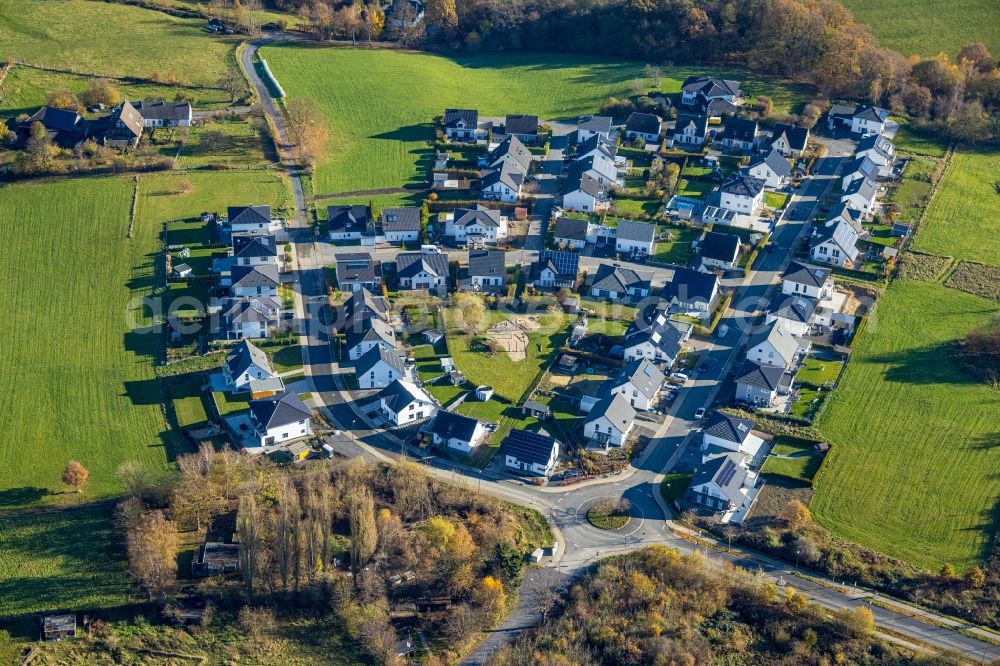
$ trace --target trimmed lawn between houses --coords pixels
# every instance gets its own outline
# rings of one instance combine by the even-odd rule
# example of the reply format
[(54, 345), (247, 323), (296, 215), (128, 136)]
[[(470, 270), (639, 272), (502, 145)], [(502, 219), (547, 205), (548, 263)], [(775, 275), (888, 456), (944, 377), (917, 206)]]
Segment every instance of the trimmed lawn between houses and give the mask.
[(962, 373), (949, 358), (950, 345), (997, 315), (997, 303), (931, 283), (897, 280), (888, 287), (859, 337), (844, 375), (816, 421), (820, 430), (832, 445), (828, 460), (815, 480), (816, 493), (811, 505), (815, 518), (835, 535), (935, 571), (948, 562), (961, 569), (982, 561), (990, 551), (997, 526), (995, 510), (998, 498), (996, 471), (1000, 466), (1000, 448), (992, 445), (997, 439), (996, 414), (1000, 413), (1000, 392)]
[(653, 258), (657, 262), (686, 266), (693, 255), (693, 243), (701, 236), (701, 230), (685, 227), (660, 227), (659, 231), (669, 231), (672, 235), (673, 241), (657, 241)]
[(814, 448), (814, 443), (785, 436), (776, 437), (772, 450), (772, 455), (768, 456), (762, 469), (765, 474), (774, 474), (811, 484), (814, 477), (822, 462), (823, 458)]

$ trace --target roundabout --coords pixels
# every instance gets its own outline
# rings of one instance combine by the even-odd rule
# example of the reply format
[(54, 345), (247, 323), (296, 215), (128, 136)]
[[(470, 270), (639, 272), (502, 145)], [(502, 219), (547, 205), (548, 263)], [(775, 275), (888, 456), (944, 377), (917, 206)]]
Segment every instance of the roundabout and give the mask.
[(624, 500), (606, 500), (594, 504), (587, 512), (587, 518), (591, 525), (599, 529), (610, 530), (617, 530), (626, 526), (631, 519), (630, 512), (630, 505)]

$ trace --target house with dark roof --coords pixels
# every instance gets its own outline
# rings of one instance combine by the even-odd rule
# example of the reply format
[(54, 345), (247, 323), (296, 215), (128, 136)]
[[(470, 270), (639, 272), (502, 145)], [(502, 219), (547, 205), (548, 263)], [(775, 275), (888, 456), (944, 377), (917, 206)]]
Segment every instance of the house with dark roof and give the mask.
[(602, 155), (617, 163), (619, 162), (617, 156), (617, 147), (614, 142), (595, 134), (589, 138), (580, 142), (575, 146), (574, 159), (578, 161), (596, 154)]
[(655, 224), (628, 220), (619, 220), (616, 227), (615, 240), (616, 252), (624, 254), (641, 255), (651, 255), (655, 253)]
[(833, 104), (828, 114), (828, 125), (830, 130), (844, 129), (855, 134), (860, 134), (864, 136), (881, 134), (885, 129), (890, 114), (888, 110), (866, 104), (851, 105)]
[(692, 325), (672, 320), (666, 312), (656, 312), (649, 323), (634, 320), (626, 331), (623, 344), (623, 358), (627, 361), (634, 361), (642, 359), (649, 359), (663, 364), (668, 368), (673, 366), (692, 330)]
[(500, 449), (500, 453), (504, 460), (505, 467), (509, 470), (540, 476), (546, 476), (550, 474), (558, 461), (559, 453), (559, 443), (553, 438), (545, 434), (518, 429), (512, 429), (502, 443)]
[(834, 293), (834, 282), (832, 278), (830, 269), (811, 265), (796, 261), (791, 261), (781, 277), (782, 281), (782, 294), (788, 294), (801, 295), (820, 300), (829, 299)]
[(611, 186), (622, 182), (619, 176), (619, 167), (613, 152), (605, 149), (603, 146), (582, 156), (576, 156), (572, 168), (579, 170), (595, 179), (601, 186)]
[(400, 289), (411, 290), (447, 290), (449, 273), (448, 254), (439, 252), (422, 251), (401, 253), (396, 256), (396, 273)]
[(367, 389), (384, 388), (397, 379), (410, 380), (411, 376), (396, 349), (381, 345), (375, 345), (357, 359), (355, 366), (355, 375), (360, 389)]
[(857, 245), (859, 238), (853, 227), (841, 218), (829, 224), (815, 227), (810, 242), (810, 258), (815, 261), (848, 268), (855, 268), (863, 259), (863, 254)]
[(879, 178), (879, 167), (867, 154), (859, 157), (855, 157), (846, 164), (841, 172), (841, 189), (844, 190), (848, 189), (850, 183), (859, 178), (867, 178), (874, 182)]
[(735, 377), (736, 385), (735, 400), (750, 405), (756, 408), (768, 408), (772, 406), (777, 398), (785, 372), (783, 367), (758, 363), (745, 359)]
[(799, 295), (787, 295), (781, 294), (772, 298), (766, 310), (766, 323), (778, 321), (795, 336), (808, 336), (819, 301), (815, 299)]
[(190, 102), (167, 102), (163, 101), (145, 102), (138, 101), (134, 106), (143, 119), (145, 128), (158, 127), (190, 127), (193, 119), (193, 109)]
[(295, 392), (287, 391), (265, 398), (253, 400), (249, 403), (251, 425), (254, 429), (258, 447), (267, 447), (287, 443), (310, 436), (312, 432), (311, 412)]
[(248, 206), (229, 206), (225, 224), (230, 234), (267, 234), (275, 232), (279, 227), (278, 220), (272, 219), (270, 206), (262, 205), (252, 205)]
[(673, 268), (669, 279), (664, 285), (661, 294), (669, 312), (699, 316), (707, 315), (714, 307), (719, 294), (719, 280), (716, 275), (682, 267)]
[(433, 442), (436, 446), (442, 446), (460, 451), (467, 454), (472, 452), (485, 438), (488, 431), (485, 425), (477, 419), (444, 410), (439, 410), (428, 428)]
[(544, 289), (560, 289), (564, 288), (575, 289), (579, 270), (579, 255), (572, 252), (543, 250), (534, 266), (531, 274), (535, 286)]
[(741, 101), (740, 92), (742, 82), (702, 76), (691, 76), (684, 81), (681, 88), (681, 105), (691, 107), (698, 107), (714, 100), (723, 100), (737, 106)]
[(602, 396), (600, 400), (591, 410), (584, 420), (584, 438), (605, 446), (623, 446), (634, 426), (635, 410), (621, 394), (607, 394)]
[(792, 174), (791, 164), (776, 148), (772, 148), (767, 152), (756, 155), (742, 170), (746, 174), (764, 182), (765, 186), (774, 189), (778, 189), (786, 185)]
[(609, 141), (612, 125), (612, 117), (589, 115), (585, 115), (578, 118), (576, 140), (578, 144), (582, 143), (596, 136)]
[(659, 116), (652, 114), (640, 112), (632, 112), (625, 123), (624, 132), (624, 139), (627, 141), (633, 141), (638, 138), (642, 139), (647, 143), (658, 143), (662, 132), (663, 120)]
[(719, 207), (724, 210), (732, 211), (738, 214), (750, 215), (760, 208), (763, 202), (764, 194), (764, 181), (744, 173), (738, 172), (732, 172), (720, 187), (720, 202)]
[(327, 225), (329, 237), (332, 241), (360, 240), (365, 245), (372, 245), (385, 240), (383, 229), (378, 222), (372, 217), (370, 208), (366, 205), (335, 205), (327, 207)]
[(808, 128), (798, 126), (785, 123), (776, 123), (771, 133), (770, 146), (786, 157), (798, 157), (805, 151), (808, 143), (809, 133)]
[(556, 219), (553, 234), (553, 240), (556, 245), (573, 249), (580, 250), (584, 249), (587, 243), (588, 230), (590, 225), (588, 220), (562, 216)]
[(764, 442), (762, 438), (753, 434), (753, 421), (715, 410), (702, 428), (703, 440), (702, 445), (704, 450), (709, 450), (713, 448), (727, 450), (742, 453), (751, 457), (755, 455)]
[(382, 282), (382, 271), (381, 262), (377, 261), (367, 252), (347, 252), (335, 254), (335, 275), (338, 286), (341, 290), (354, 292), (364, 289), (371, 291), (378, 290)]
[(588, 277), (588, 284), (590, 288), (590, 296), (596, 299), (605, 299), (613, 301), (622, 301), (645, 298), (650, 294), (652, 274), (646, 271), (641, 272), (616, 264), (600, 264), (594, 274)]
[(228, 339), (248, 339), (269, 338), (277, 327), (281, 305), (276, 298), (264, 297), (246, 297), (244, 298), (224, 298), (219, 301), (219, 333)]
[(338, 331), (343, 332), (358, 328), (363, 321), (374, 318), (388, 323), (390, 307), (389, 301), (384, 297), (376, 295), (366, 288), (362, 288), (352, 292), (351, 295), (337, 311), (337, 315), (335, 327)]
[(269, 380), (277, 377), (266, 354), (258, 347), (247, 340), (241, 340), (226, 356), (222, 369), (222, 373), (228, 390), (236, 392), (251, 391), (251, 382), (255, 380)]
[(673, 145), (685, 148), (702, 146), (706, 141), (708, 130), (708, 117), (701, 114), (680, 113), (677, 117), (672, 135)]
[(527, 175), (514, 161), (502, 161), (497, 168), (482, 170), (480, 177), (480, 194), (483, 199), (501, 201), (507, 203), (515, 203), (520, 196), (522, 186)]
[(266, 264), (278, 266), (277, 242), (274, 236), (270, 234), (260, 235), (232, 235), (231, 255), (233, 260), (232, 265), (245, 266), (250, 266)]
[(446, 109), (443, 118), (443, 129), (448, 139), (454, 141), (473, 141), (480, 138), (486, 138), (486, 129), (480, 129), (477, 110), (471, 109)]
[(847, 223), (854, 231), (857, 236), (862, 239), (868, 238), (870, 234), (863, 226), (863, 213), (850, 207), (847, 203), (841, 202), (834, 206), (830, 211), (824, 225), (829, 226), (840, 221)]
[(346, 338), (345, 347), (347, 351), (347, 356), (351, 361), (356, 361), (373, 348), (378, 346), (394, 352), (398, 346), (395, 332), (389, 324), (378, 318), (363, 319), (357, 326), (353, 326), (346, 331)]
[(508, 229), (507, 218), (498, 210), (487, 208), (479, 203), (470, 208), (459, 208), (443, 215), (445, 235), (455, 244), (463, 244), (478, 245), (485, 243), (494, 244), (508, 237)]
[(699, 270), (709, 272), (715, 270), (721, 270), (725, 271), (734, 269), (738, 266), (741, 249), (740, 239), (737, 235), (710, 231), (706, 231), (699, 240), (697, 244), (697, 251), (700, 261)]
[(498, 169), (503, 162), (510, 162), (521, 169), (525, 174), (529, 170), (532, 154), (522, 141), (515, 136), (509, 136), (488, 152), (485, 158), (481, 158), (479, 163), (482, 168)]
[(143, 131), (144, 124), (143, 117), (129, 101), (124, 101), (112, 109), (109, 115), (99, 118), (91, 123), (90, 134), (100, 144), (112, 147), (135, 147), (138, 143)]
[(608, 196), (608, 185), (601, 184), (597, 178), (589, 171), (587, 163), (583, 162), (574, 162), (569, 171), (561, 191), (562, 207), (572, 211), (594, 212), (606, 210), (610, 205), (610, 200)]
[(378, 396), (380, 410), (393, 426), (403, 426), (433, 417), (437, 410), (436, 403), (424, 390), (412, 382), (400, 380), (395, 380), (380, 392)]
[(702, 464), (692, 479), (685, 495), (691, 502), (719, 512), (733, 511), (743, 506), (748, 501), (748, 491), (755, 486), (757, 476), (750, 473), (741, 454), (729, 453), (711, 458)]
[(871, 135), (860, 139), (855, 152), (855, 157), (866, 157), (875, 163), (879, 169), (879, 177), (890, 177), (895, 161), (895, 147), (892, 141), (881, 135)]
[(261, 264), (249, 266), (234, 266), (231, 271), (231, 279), (230, 292), (233, 297), (256, 297), (265, 296), (277, 299), (278, 294), (279, 278), (277, 266), (272, 264)]
[(539, 120), (537, 116), (524, 114), (508, 114), (505, 118), (502, 134), (515, 137), (525, 144), (533, 144), (538, 142)]
[(380, 215), (380, 222), (387, 243), (417, 242), (420, 238), (421, 230), (421, 209), (416, 207), (391, 207), (382, 209)]
[(727, 120), (721, 136), (721, 145), (728, 150), (738, 152), (748, 152), (753, 150), (756, 145), (759, 128), (758, 121), (737, 117), (732, 117)]
[(74, 109), (64, 109), (48, 106), (43, 106), (18, 126), (19, 140), (24, 141), (30, 136), (31, 126), (38, 122), (44, 127), (46, 138), (61, 148), (72, 148), (86, 140), (89, 129), (88, 125), (81, 115)]
[(790, 331), (779, 321), (773, 321), (749, 337), (747, 341), (747, 347), (746, 358), (758, 364), (776, 365), (788, 369), (792, 367), (801, 348), (799, 343)]
[(850, 208), (859, 212), (865, 216), (871, 215), (874, 211), (878, 188), (875, 180), (869, 177), (859, 177), (851, 181), (844, 190), (840, 202), (845, 204)]
[(507, 276), (505, 264), (505, 252), (498, 250), (475, 249), (470, 251), (467, 265), (460, 269), (459, 288), (466, 291), (495, 292), (503, 290), (507, 282)]

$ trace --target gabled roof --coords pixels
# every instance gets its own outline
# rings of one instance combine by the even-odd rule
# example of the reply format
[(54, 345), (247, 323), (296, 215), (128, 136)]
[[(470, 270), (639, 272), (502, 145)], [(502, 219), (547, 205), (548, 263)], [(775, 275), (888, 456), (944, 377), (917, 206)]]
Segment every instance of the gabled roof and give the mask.
[(229, 323), (241, 323), (253, 321), (266, 324), (277, 321), (277, 314), (280, 309), (280, 303), (269, 297), (258, 297), (252, 298), (244, 297), (223, 299), (220, 303), (222, 313)]
[(766, 342), (770, 343), (786, 364), (791, 362), (799, 348), (798, 343), (791, 334), (780, 321), (776, 320), (748, 338), (747, 345), (748, 350)]
[(237, 234), (232, 237), (233, 249), (233, 257), (273, 257), (277, 256), (277, 247), (274, 235), (241, 235)]
[(536, 265), (539, 272), (545, 268), (549, 268), (560, 278), (575, 279), (578, 273), (579, 259), (579, 254), (570, 252), (543, 250), (539, 255), (538, 261)]
[(250, 206), (232, 206), (228, 207), (228, 221), (231, 226), (246, 224), (262, 224), (266, 227), (270, 225), (271, 217), (271, 211), (270, 206), (260, 205), (252, 205)]
[(408, 252), (398, 254), (396, 258), (397, 272), (398, 277), (412, 277), (421, 272), (425, 272), (438, 278), (448, 276), (448, 256), (443, 253)]
[(648, 343), (661, 352), (669, 359), (676, 359), (681, 350), (685, 335), (678, 327), (678, 323), (666, 317), (657, 317), (650, 325), (644, 325), (634, 320), (625, 334), (624, 349), (631, 349), (639, 345)]
[(126, 100), (114, 108), (110, 116), (111, 122), (123, 124), (123, 128), (137, 137), (141, 136), (144, 125), (144, 121), (142, 116), (131, 103)]
[(626, 293), (630, 288), (645, 289), (650, 288), (651, 273), (645, 272), (640, 273), (632, 269), (615, 264), (600, 264), (594, 276), (591, 288), (622, 293)]
[(35, 122), (39, 122), (47, 129), (62, 132), (72, 132), (78, 130), (83, 120), (81, 115), (77, 111), (70, 109), (65, 109), (47, 106), (43, 106), (22, 125), (29, 126)]
[(473, 109), (446, 109), (444, 115), (444, 128), (454, 128), (458, 127), (459, 121), (463, 121), (465, 128), (476, 128), (478, 124), (478, 111)]
[(566, 217), (557, 218), (555, 225), (554, 232), (554, 238), (580, 241), (584, 241), (586, 238), (589, 222), (581, 219)]
[(707, 98), (723, 96), (738, 96), (741, 86), (741, 82), (733, 80), (727, 80), (709, 77), (699, 76), (692, 76), (685, 79), (681, 89), (684, 92), (699, 93)]
[(381, 345), (376, 345), (371, 349), (359, 358), (355, 365), (355, 375), (360, 376), (368, 373), (381, 362), (386, 364), (401, 376), (406, 377), (406, 371), (404, 363), (394, 349), (389, 349)]
[(360, 310), (366, 309), (379, 318), (384, 319), (389, 310), (389, 305), (387, 300), (381, 296), (377, 296), (363, 286), (360, 290), (354, 291), (344, 304), (343, 308), (349, 317), (355, 317)]
[(459, 208), (454, 210), (453, 215), (453, 226), (462, 227), (478, 224), (483, 227), (488, 227), (499, 228), (501, 225), (501, 212), (497, 210), (491, 209), (478, 204), (471, 208)]
[(421, 212), (419, 208), (413, 207), (396, 207), (392, 208), (383, 208), (381, 212), (381, 221), (384, 232), (396, 232), (419, 231), (421, 227)]
[(616, 230), (616, 239), (648, 243), (653, 241), (655, 236), (655, 225), (653, 224), (628, 220), (619, 220)]
[(736, 376), (736, 382), (746, 384), (767, 390), (771, 392), (776, 391), (780, 385), (781, 379), (784, 373), (784, 367), (765, 364), (758, 364), (746, 358)]
[(891, 140), (881, 135), (873, 135), (875, 134), (864, 137), (860, 140), (856, 149), (855, 154), (857, 155), (870, 150), (873, 150), (887, 158), (891, 158), (894, 149), (894, 145)]
[(532, 158), (530, 151), (517, 136), (510, 135), (487, 154), (487, 164), (491, 166), (495, 166), (497, 162), (508, 156), (514, 161), (521, 166), (525, 173), (528, 169)]
[(269, 429), (285, 426), (311, 417), (310, 411), (296, 393), (289, 391), (285, 391), (279, 394), (266, 398), (253, 400), (248, 404), (253, 418), (258, 427)]
[(832, 242), (853, 261), (857, 259), (860, 252), (856, 245), (858, 239), (858, 235), (850, 224), (842, 219), (832, 224), (816, 228), (812, 242), (813, 247), (828, 242)]
[(503, 277), (506, 282), (505, 256), (505, 252), (498, 250), (478, 249), (469, 252), (468, 275), (471, 277)]
[(396, 344), (395, 332), (386, 322), (378, 318), (369, 318), (361, 321), (360, 330), (356, 330), (352, 329), (348, 336), (347, 347), (350, 349), (363, 342), (382, 342), (389, 346), (395, 348)]
[(577, 126), (579, 130), (584, 130), (593, 132), (606, 134), (610, 132), (612, 125), (612, 120), (610, 117), (591, 115), (584, 115), (579, 118)]
[(140, 101), (135, 104), (135, 108), (144, 119), (155, 120), (182, 120), (190, 118), (192, 114), (192, 108), (190, 102), (165, 102), (161, 101), (145, 103)]
[(587, 139), (577, 144), (576, 151), (577, 159), (595, 151), (599, 150), (613, 160), (617, 154), (617, 149), (616, 145), (601, 135), (595, 134)]
[(678, 135), (688, 128), (693, 128), (695, 135), (704, 137), (707, 131), (707, 125), (708, 119), (706, 115), (700, 114), (696, 114), (680, 113), (677, 117), (673, 134)]
[(745, 142), (753, 142), (756, 138), (758, 130), (758, 121), (737, 117), (733, 117), (726, 121), (722, 135), (722, 139), (727, 139)]
[(264, 370), (270, 375), (274, 375), (272, 367), (265, 353), (255, 345), (246, 340), (242, 340), (226, 355), (226, 364), (231, 376), (235, 377), (240, 375), (254, 365)]
[(236, 266), (231, 269), (232, 287), (277, 287), (279, 283), (278, 268), (272, 264), (264, 264), (253, 266)]
[(624, 397), (619, 394), (609, 394), (602, 397), (585, 418), (584, 423), (590, 423), (604, 417), (619, 431), (624, 432), (630, 427), (634, 420), (636, 414), (635, 410)]
[(482, 172), (480, 183), (481, 188), (487, 188), (498, 183), (502, 184), (515, 191), (519, 190), (524, 180), (525, 174), (522, 168), (514, 162), (510, 161), (504, 161), (500, 163), (499, 168), (486, 170)]
[(740, 239), (737, 235), (711, 231), (704, 234), (700, 240), (699, 253), (701, 257), (711, 259), (722, 261), (731, 262), (735, 261), (738, 255), (740, 246)]
[(745, 499), (741, 492), (748, 475), (747, 471), (742, 465), (742, 457), (735, 453), (730, 453), (725, 455), (714, 457), (705, 462), (694, 476), (690, 485), (695, 487), (712, 482), (732, 504), (740, 504)]
[(443, 410), (438, 410), (430, 430), (433, 433), (446, 440), (454, 438), (463, 442), (472, 443), (479, 423), (477, 419)]
[(843, 169), (842, 174), (847, 175), (858, 174), (862, 177), (869, 178), (876, 181), (878, 174), (878, 165), (866, 155), (855, 158), (848, 162)]
[(534, 115), (518, 114), (509, 114), (505, 117), (504, 132), (507, 134), (513, 134), (532, 135), (537, 133), (539, 124), (538, 117)]
[(579, 190), (595, 198), (601, 196), (604, 191), (603, 186), (589, 172), (584, 161), (573, 163), (563, 187), (562, 194), (565, 195), (573, 192)]
[(759, 154), (750, 161), (746, 168), (748, 170), (760, 165), (765, 164), (774, 173), (778, 176), (784, 178), (790, 177), (791, 173), (791, 167), (789, 161), (782, 156), (776, 149), (772, 149), (765, 154)]
[(835, 223), (838, 220), (842, 220), (850, 225), (859, 237), (866, 235), (867, 231), (865, 230), (861, 221), (862, 213), (852, 208), (845, 202), (839, 202), (831, 210), (825, 224), (828, 226)]
[(808, 324), (818, 306), (818, 300), (795, 294), (778, 294), (770, 301), (767, 311), (768, 315), (791, 321)]
[(411, 382), (397, 379), (380, 391), (378, 395), (379, 399), (385, 401), (387, 408), (398, 414), (405, 409), (412, 403), (419, 402), (434, 403), (429, 395), (420, 388)]
[(664, 382), (665, 375), (654, 363), (646, 358), (626, 363), (612, 381), (612, 389), (628, 384), (632, 386), (648, 399), (653, 398)]
[(356, 232), (361, 233), (367, 230), (373, 223), (370, 210), (367, 205), (336, 205), (327, 207), (328, 228), (330, 232), (351, 233)]
[(869, 202), (875, 199), (877, 192), (877, 185), (874, 179), (867, 177), (860, 177), (850, 181), (841, 198), (857, 195), (861, 196), (864, 200)]
[[(707, 101), (702, 103), (701, 107), (702, 111), (706, 116), (713, 117), (718, 117), (724, 114), (734, 115), (738, 111), (738, 107), (734, 103), (722, 98), (712, 98)], [(704, 100), (705, 97), (699, 96), (699, 100)]]
[(678, 267), (673, 270), (671, 278), (665, 285), (663, 289), (663, 296), (669, 300), (675, 298), (680, 301), (689, 303), (695, 301), (710, 301), (716, 292), (718, 284), (718, 277), (711, 273), (707, 273), (682, 267)]
[(342, 282), (374, 282), (380, 273), (380, 264), (374, 260), (372, 256), (366, 252), (350, 252), (335, 254), (337, 279)]
[(653, 114), (638, 112), (632, 112), (628, 118), (625, 125), (625, 132), (636, 132), (646, 134), (659, 134), (661, 129), (662, 121), (660, 117)]
[(554, 438), (541, 434), (520, 429), (512, 429), (501, 445), (501, 454), (505, 456), (512, 456), (520, 462), (542, 465), (547, 465), (552, 457), (553, 448), (558, 444)]
[(763, 180), (738, 172), (732, 172), (720, 187), (720, 192), (745, 197), (756, 198), (763, 190), (765, 184)]
[(714, 436), (727, 441), (742, 444), (751, 433), (754, 424), (752, 420), (740, 418), (720, 411), (714, 411), (703, 428), (704, 434)]
[(772, 133), (772, 143), (782, 136), (784, 136), (790, 148), (794, 150), (805, 151), (808, 140), (809, 130), (806, 128), (785, 123), (776, 123)]
[(818, 267), (795, 261), (791, 261), (781, 277), (783, 281), (786, 280), (791, 282), (820, 288), (824, 286), (831, 273), (831, 269)]
[(853, 118), (857, 118), (884, 123), (889, 116), (889, 111), (884, 109), (867, 104), (861, 104), (856, 107), (852, 115)]

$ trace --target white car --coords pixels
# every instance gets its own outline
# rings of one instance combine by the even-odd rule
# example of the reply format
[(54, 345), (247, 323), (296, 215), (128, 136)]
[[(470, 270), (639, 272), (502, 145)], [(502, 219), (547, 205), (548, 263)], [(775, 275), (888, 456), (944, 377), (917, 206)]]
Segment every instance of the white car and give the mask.
[(694, 419), (697, 420), (703, 419), (706, 413), (706, 408), (702, 407), (701, 407), (696, 410), (696, 411), (694, 415)]
[(689, 375), (683, 372), (674, 372), (669, 376), (673, 379), (678, 381), (682, 383), (686, 383), (689, 379)]
[(728, 334), (729, 330), (728, 325), (724, 324), (718, 328), (717, 334), (719, 338), (724, 338)]

